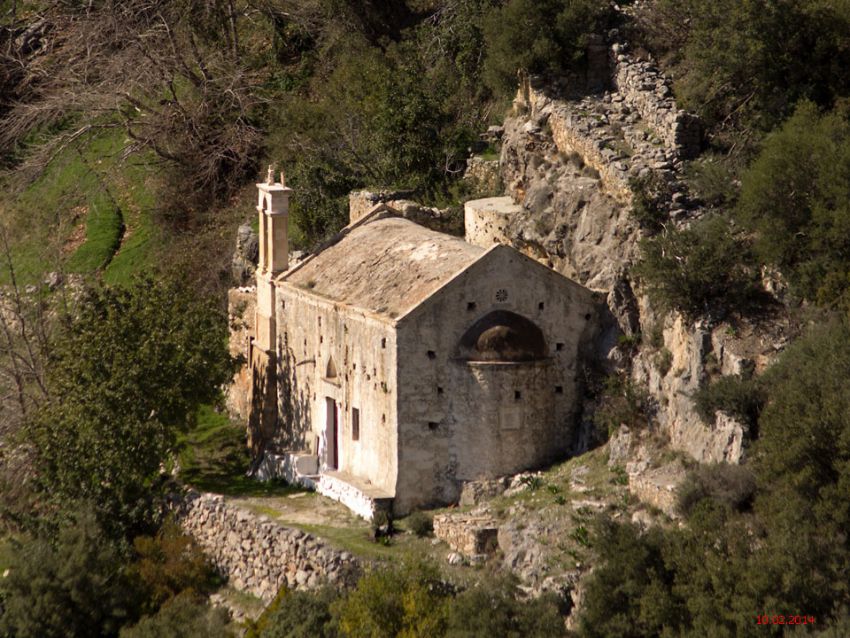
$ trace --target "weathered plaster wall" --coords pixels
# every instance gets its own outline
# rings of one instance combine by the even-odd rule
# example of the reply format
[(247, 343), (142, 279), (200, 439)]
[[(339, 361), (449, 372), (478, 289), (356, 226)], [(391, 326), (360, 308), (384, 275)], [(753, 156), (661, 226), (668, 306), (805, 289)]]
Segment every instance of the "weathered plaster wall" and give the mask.
[(332, 548), (311, 535), (296, 529), (281, 526), (264, 517), (256, 515), (227, 503), (222, 496), (189, 491), (172, 505), (182, 530), (194, 538), (214, 565), (236, 589), (247, 591), (269, 602), (282, 586), (297, 589), (311, 589), (326, 583), (350, 583), (356, 579), (361, 567), (352, 555)]
[[(328, 396), (337, 402), (339, 425), (339, 469), (365, 478), (386, 491), (394, 494), (397, 462), (396, 447), (396, 352), (395, 333), (391, 324), (349, 307), (344, 307), (288, 284), (279, 285), (277, 311), (280, 361), (278, 390), (281, 424), (278, 448), (317, 453), (317, 441), (325, 426)], [(359, 441), (352, 440), (352, 408), (359, 409), (360, 426)], [(328, 378), (330, 359), (336, 371), (336, 377)], [(285, 432), (292, 432), (295, 436), (287, 438)]]
[[(591, 292), (506, 247), (497, 247), (438, 292), (430, 301), (399, 321), (399, 474), (395, 509), (400, 512), (431, 503), (457, 500), (461, 481), (499, 476), (545, 463), (567, 453), (571, 441), (573, 416), (577, 394), (577, 372), (584, 346), (590, 342), (595, 326), (596, 310)], [(495, 310), (507, 310), (528, 318), (543, 331), (550, 360), (531, 364), (471, 364), (456, 360), (459, 340), (474, 322)]]

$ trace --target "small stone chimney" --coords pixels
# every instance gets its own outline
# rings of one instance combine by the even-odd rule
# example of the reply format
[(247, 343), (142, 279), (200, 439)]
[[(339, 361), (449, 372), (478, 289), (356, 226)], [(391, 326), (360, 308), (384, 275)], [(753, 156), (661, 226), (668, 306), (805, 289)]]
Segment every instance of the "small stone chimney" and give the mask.
[(288, 269), (288, 221), (289, 199), (292, 189), (286, 187), (284, 173), (280, 172), (280, 181), (275, 183), (274, 166), (269, 166), (266, 181), (258, 184), (259, 244), (259, 261), (257, 271), (257, 316), (255, 346), (265, 351), (273, 351), (275, 347), (275, 311), (274, 276)]

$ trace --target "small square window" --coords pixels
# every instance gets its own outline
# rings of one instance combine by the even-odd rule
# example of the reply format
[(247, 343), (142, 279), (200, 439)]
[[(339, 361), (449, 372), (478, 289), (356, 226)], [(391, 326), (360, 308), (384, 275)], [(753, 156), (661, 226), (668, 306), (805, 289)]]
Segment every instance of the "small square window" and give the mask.
[(556, 344), (556, 351), (563, 351), (564, 347), (564, 343), (559, 343), (561, 342), (557, 343)]
[(476, 302), (468, 302), (467, 305), (467, 310), (470, 311), (474, 311), (477, 307), (477, 306)]
[(515, 402), (516, 401), (520, 401), (522, 397), (521, 391), (517, 390), (514, 393)]
[(556, 386), (555, 389), (555, 393), (558, 394), (563, 394), (563, 386)]
[(442, 395), (444, 392), (443, 388), (438, 386), (437, 389), (437, 393), (438, 395)]
[(359, 441), (360, 437), (360, 414), (358, 408), (352, 408), (352, 441)]
[(429, 350), (427, 353), (428, 358), (432, 360), (436, 358), (436, 354), (435, 351)]
[(439, 428), (439, 424), (440, 423), (431, 421), (432, 422), (428, 422), (428, 427), (430, 431), (435, 431)]

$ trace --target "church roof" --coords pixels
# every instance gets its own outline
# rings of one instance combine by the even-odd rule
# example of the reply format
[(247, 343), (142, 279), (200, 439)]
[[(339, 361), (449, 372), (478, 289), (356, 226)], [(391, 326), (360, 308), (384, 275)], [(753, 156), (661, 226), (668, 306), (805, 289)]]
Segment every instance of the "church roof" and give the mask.
[(281, 276), (280, 280), (329, 299), (376, 313), (392, 319), (403, 315), (423, 302), (456, 275), (475, 262), (485, 253), (484, 249), (467, 243), (460, 238), (430, 230), (406, 219), (375, 212), (343, 230), (333, 243)]

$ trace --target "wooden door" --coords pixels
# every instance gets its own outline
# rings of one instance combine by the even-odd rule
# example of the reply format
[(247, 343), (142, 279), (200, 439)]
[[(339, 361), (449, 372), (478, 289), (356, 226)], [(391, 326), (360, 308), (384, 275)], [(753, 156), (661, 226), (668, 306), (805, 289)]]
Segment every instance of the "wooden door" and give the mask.
[(326, 396), (326, 439), (327, 443), (326, 462), (328, 469), (335, 470), (339, 468), (339, 455), (338, 451), (339, 441), (339, 419), (337, 405), (334, 399)]

